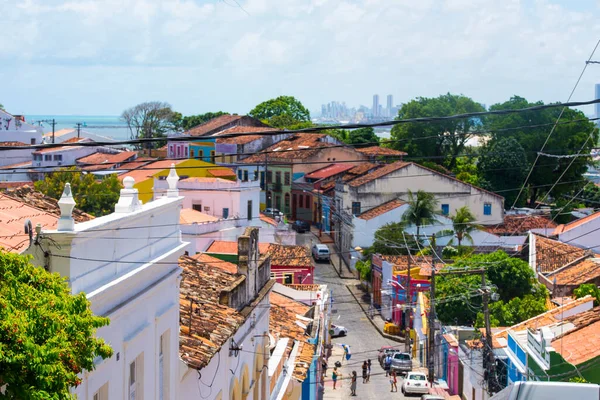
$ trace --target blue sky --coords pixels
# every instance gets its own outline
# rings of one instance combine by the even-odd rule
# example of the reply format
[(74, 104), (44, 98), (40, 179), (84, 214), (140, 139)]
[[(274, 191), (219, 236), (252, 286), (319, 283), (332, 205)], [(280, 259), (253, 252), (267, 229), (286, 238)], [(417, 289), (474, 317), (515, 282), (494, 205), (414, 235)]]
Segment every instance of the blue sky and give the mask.
[[(61, 114), (116, 115), (128, 107), (147, 100), (167, 101), (185, 115), (220, 110), (245, 114), (259, 102), (281, 94), (294, 95), (313, 111), (330, 100), (344, 100), (350, 105), (371, 104), (373, 93), (392, 94), (397, 104), (418, 96), (436, 96), (445, 92), (462, 93), (490, 106), (518, 94), (531, 100), (565, 101), (588, 55), (600, 37), (600, 0), (238, 0), (243, 10), (232, 0), (0, 0), (2, 19), (0, 27), (0, 102), (14, 114)], [(573, 100), (587, 100), (593, 97), (593, 84), (600, 81), (600, 64), (589, 67)]]

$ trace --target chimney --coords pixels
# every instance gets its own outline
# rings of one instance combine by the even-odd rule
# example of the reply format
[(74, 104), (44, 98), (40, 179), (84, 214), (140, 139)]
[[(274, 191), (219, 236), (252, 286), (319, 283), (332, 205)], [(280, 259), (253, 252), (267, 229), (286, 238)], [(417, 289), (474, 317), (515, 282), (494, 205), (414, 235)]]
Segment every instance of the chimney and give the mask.
[(167, 197), (172, 198), (178, 197), (179, 193), (177, 187), (177, 183), (178, 185), (179, 178), (175, 169), (175, 164), (173, 163), (172, 162), (169, 174), (166, 180), (167, 180), (169, 188), (167, 191)]
[(72, 195), (70, 183), (66, 183), (61, 197), (58, 202), (60, 210), (60, 217), (58, 221), (57, 231), (74, 231), (74, 221), (72, 216), (72, 212), (76, 204), (74, 200)]
[(115, 213), (126, 213), (133, 212), (141, 208), (141, 203), (138, 197), (138, 190), (133, 187), (135, 183), (134, 178), (128, 176), (123, 179), (124, 188), (120, 192), (120, 197), (117, 204), (115, 206)]

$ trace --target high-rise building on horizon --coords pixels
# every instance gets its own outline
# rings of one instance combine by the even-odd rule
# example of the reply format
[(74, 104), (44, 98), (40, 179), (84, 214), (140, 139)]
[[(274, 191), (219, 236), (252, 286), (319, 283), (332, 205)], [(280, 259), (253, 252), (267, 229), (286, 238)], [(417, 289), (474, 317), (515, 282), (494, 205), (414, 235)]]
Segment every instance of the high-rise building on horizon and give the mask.
[(376, 94), (374, 95), (373, 96), (373, 101), (372, 114), (375, 118), (375, 116), (379, 116), (379, 96), (380, 95)]
[(393, 117), (393, 95), (389, 94), (387, 96), (387, 104), (386, 113), (387, 117)]

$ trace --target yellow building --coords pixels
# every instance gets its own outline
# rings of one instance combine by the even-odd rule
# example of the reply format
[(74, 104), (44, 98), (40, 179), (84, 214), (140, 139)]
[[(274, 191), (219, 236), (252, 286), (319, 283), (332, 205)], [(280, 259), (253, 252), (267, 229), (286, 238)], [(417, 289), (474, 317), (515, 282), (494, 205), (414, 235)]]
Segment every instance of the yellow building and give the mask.
[(196, 159), (172, 160), (166, 159), (149, 163), (132, 170), (123, 173), (118, 176), (121, 181), (126, 177), (130, 176), (134, 178), (135, 182), (134, 188), (138, 189), (139, 193), (139, 198), (143, 204), (153, 199), (154, 191), (154, 178), (162, 179), (166, 179), (169, 173), (171, 165), (175, 163), (175, 168), (177, 173), (181, 179), (191, 177), (211, 177), (235, 180), (237, 175), (229, 168), (220, 166)]

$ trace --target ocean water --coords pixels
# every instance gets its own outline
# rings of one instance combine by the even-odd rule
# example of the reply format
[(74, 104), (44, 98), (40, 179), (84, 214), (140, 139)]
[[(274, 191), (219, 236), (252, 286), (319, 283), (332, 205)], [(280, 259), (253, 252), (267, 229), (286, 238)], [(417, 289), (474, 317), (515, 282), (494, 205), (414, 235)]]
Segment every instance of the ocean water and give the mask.
[(52, 132), (52, 124), (46, 121), (54, 119), (56, 122), (55, 130), (75, 128), (77, 123), (82, 123), (82, 129), (91, 132), (117, 140), (128, 140), (130, 133), (124, 121), (117, 116), (69, 115), (28, 115), (25, 120), (29, 123), (41, 124), (44, 132)]

